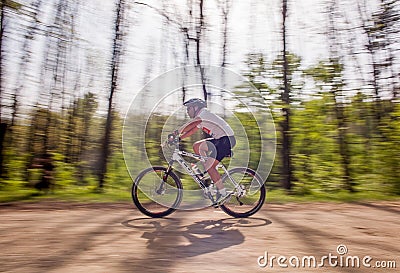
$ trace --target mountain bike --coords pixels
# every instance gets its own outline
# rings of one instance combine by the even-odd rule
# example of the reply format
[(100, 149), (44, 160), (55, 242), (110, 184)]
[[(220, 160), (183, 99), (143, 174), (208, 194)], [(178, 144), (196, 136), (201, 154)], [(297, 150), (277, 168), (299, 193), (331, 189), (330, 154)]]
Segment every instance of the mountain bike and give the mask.
[(201, 162), (205, 162), (209, 157), (180, 150), (179, 137), (176, 132), (168, 135), (168, 139), (164, 144), (173, 149), (172, 155), (167, 167), (161, 166), (155, 166), (142, 170), (135, 179), (131, 191), (133, 202), (138, 209), (144, 214), (151, 217), (156, 218), (164, 217), (172, 213), (177, 209), (181, 203), (183, 194), (183, 186), (180, 178), (174, 171), (173, 164), (178, 163), (188, 175), (190, 175), (202, 190), (204, 198), (210, 201), (212, 206), (221, 208), (224, 212), (231, 216), (238, 218), (243, 218), (251, 216), (261, 209), (266, 197), (266, 191), (264, 182), (258, 174), (252, 169), (245, 167), (236, 167), (229, 170), (220, 162), (217, 168), (222, 170), (221, 178), (225, 188), (230, 189), (230, 197), (225, 200), (222, 204), (215, 204), (217, 190), (215, 185), (212, 180), (202, 176), (191, 167), (192, 164), (186, 161), (183, 157), (188, 157)]

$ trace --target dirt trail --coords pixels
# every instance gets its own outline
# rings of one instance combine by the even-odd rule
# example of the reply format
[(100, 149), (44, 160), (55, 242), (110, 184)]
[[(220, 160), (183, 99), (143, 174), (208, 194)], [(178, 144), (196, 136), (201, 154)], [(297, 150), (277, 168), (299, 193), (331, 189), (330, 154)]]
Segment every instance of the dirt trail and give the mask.
[[(247, 219), (234, 219), (217, 209), (208, 209), (195, 211), (179, 211), (164, 219), (151, 219), (144, 216), (130, 204), (78, 204), (47, 202), (40, 203), (20, 203), (9, 205), (0, 205), (0, 272), (182, 272), (377, 272), (397, 272), (400, 265), (400, 243), (398, 234), (400, 227), (400, 202), (386, 202), (347, 204), (310, 203), (306, 204), (267, 204), (254, 217)], [(267, 251), (269, 260), (272, 256), (285, 256), (288, 260), (281, 262), (289, 268), (280, 267), (276, 259), (273, 260), (273, 268), (268, 264), (265, 268), (258, 265), (266, 261), (259, 256), (264, 256)], [(333, 258), (336, 254), (338, 266), (343, 259), (343, 266), (330, 267), (328, 259), (324, 260), (324, 267), (318, 267), (321, 258), (330, 254)], [(308, 259), (304, 261), (306, 267), (301, 267), (302, 258), (315, 255), (317, 268), (308, 266)], [(345, 261), (350, 256), (360, 258), (360, 268), (353, 268), (350, 259), (346, 268)], [(396, 261), (396, 268), (376, 269), (377, 265), (395, 266), (391, 261)], [(366, 263), (370, 268), (365, 267), (362, 263), (363, 256), (369, 256), (373, 259)], [(343, 244), (339, 251), (347, 250), (347, 254), (339, 255), (336, 248)], [(294, 268), (296, 256), (299, 260), (299, 268)]]

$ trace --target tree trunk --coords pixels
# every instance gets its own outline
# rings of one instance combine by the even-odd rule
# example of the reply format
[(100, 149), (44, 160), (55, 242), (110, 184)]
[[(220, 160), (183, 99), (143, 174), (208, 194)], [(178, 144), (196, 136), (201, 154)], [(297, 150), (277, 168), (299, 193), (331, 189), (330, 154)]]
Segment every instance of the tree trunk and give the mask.
[[(0, 17), (1, 22), (0, 29), (0, 124), (2, 121), (2, 117), (3, 107), (2, 103), (3, 93), (3, 57), (4, 59), (3, 50), (4, 28), (5, 18), (5, 1), (1, 0), (0, 5), (0, 13), (1, 19)], [(0, 150), (0, 155), (2, 151), (3, 150)]]
[(0, 5), (1, 22), (0, 29), (0, 177), (4, 176), (3, 175), (3, 147), (5, 136), (7, 125), (6, 123), (3, 123), (2, 118), (3, 106), (2, 102), (3, 94), (3, 57), (4, 59), (3, 52), (3, 48), (4, 28), (4, 24), (5, 20), (4, 19), (5, 13), (4, 8), (5, 10), (5, 1), (1, 0)]
[(102, 189), (104, 185), (105, 176), (107, 172), (107, 164), (110, 153), (111, 132), (112, 128), (113, 102), (114, 96), (117, 88), (118, 82), (118, 75), (120, 58), (122, 42), (122, 30), (121, 32), (123, 18), (124, 4), (123, 0), (119, 0), (117, 6), (117, 11), (115, 25), (115, 34), (113, 44), (113, 49), (111, 65), (111, 79), (110, 92), (108, 100), (108, 105), (106, 122), (105, 127), (105, 134), (103, 139), (102, 148), (100, 159), (99, 182), (99, 188)]
[(207, 97), (206, 82), (205, 78), (204, 69), (202, 66), (201, 61), (201, 47), (200, 49), (201, 43), (201, 38), (202, 32), (204, 25), (204, 17), (203, 10), (204, 0), (200, 0), (199, 5), (199, 23), (197, 27), (196, 47), (197, 65), (200, 70), (202, 85), (204, 99), (207, 101)]
[(1, 179), (4, 175), (3, 170), (4, 172), (3, 163), (3, 152), (2, 154), (3, 149), (3, 145), (5, 137), (7, 126), (7, 124), (5, 123), (0, 123), (0, 152), (1, 150), (0, 157), (0, 177)]
[(331, 85), (332, 85), (332, 89), (331, 93), (333, 97), (334, 105), (335, 117), (337, 121), (338, 141), (341, 165), (343, 169), (344, 188), (350, 192), (354, 192), (354, 182), (351, 176), (350, 167), (351, 160), (350, 156), (349, 145), (347, 141), (347, 119), (344, 110), (343, 102), (339, 100), (343, 97), (343, 92), (342, 88), (343, 82), (343, 69), (341, 66), (339, 52), (341, 52), (340, 46), (339, 35), (337, 35), (337, 30), (335, 26), (335, 20), (334, 16), (337, 12), (337, 5), (336, 0), (331, 2), (328, 15), (329, 19), (329, 31), (328, 29), (329, 51), (330, 56), (329, 65), (331, 66), (331, 70), (333, 74)]
[(333, 93), (335, 104), (335, 113), (338, 124), (338, 133), (339, 151), (341, 159), (341, 164), (343, 168), (344, 175), (345, 189), (350, 192), (354, 192), (354, 182), (351, 175), (350, 168), (350, 160), (349, 145), (347, 141), (346, 126), (346, 119), (343, 107), (343, 103), (337, 101), (337, 98), (336, 98), (338, 90), (334, 90)]
[(33, 39), (35, 34), (35, 30), (38, 26), (39, 18), (39, 13), (42, 7), (42, 0), (38, 0), (32, 4), (33, 9), (34, 7), (32, 22), (27, 31), (24, 38), (24, 42), (22, 48), (23, 55), (20, 62), (17, 79), (17, 86), (15, 89), (13, 96), (13, 101), (11, 123), (11, 129), (15, 125), (16, 119), (18, 115), (19, 109), (19, 98), (21, 93), (25, 86), (26, 82), (26, 75), (29, 62), (32, 56), (31, 48)]
[(283, 79), (284, 89), (282, 95), (282, 101), (284, 105), (282, 109), (282, 113), (284, 117), (284, 119), (281, 124), (282, 136), (282, 173), (281, 171), (282, 179), (282, 183), (285, 190), (290, 190), (292, 186), (291, 182), (292, 178), (292, 173), (290, 153), (291, 140), (290, 137), (290, 88), (288, 80), (289, 69), (288, 65), (287, 52), (286, 48), (287, 44), (286, 37), (287, 39), (286, 30), (287, 6), (287, 0), (283, 0), (282, 4), (282, 20), (283, 18), (282, 27), (283, 56)]

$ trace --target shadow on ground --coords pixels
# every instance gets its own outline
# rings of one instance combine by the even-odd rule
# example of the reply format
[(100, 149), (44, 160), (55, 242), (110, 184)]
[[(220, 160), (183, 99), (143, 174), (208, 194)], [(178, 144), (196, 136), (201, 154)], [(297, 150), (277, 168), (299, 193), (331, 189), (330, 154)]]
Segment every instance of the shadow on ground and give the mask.
[(124, 226), (138, 231), (139, 230), (143, 232), (141, 238), (146, 239), (147, 250), (157, 252), (159, 256), (163, 256), (163, 250), (174, 252), (174, 257), (186, 258), (214, 252), (236, 245), (244, 243), (245, 237), (240, 230), (240, 228), (265, 226), (271, 224), (270, 220), (259, 218), (236, 219), (230, 218), (215, 220), (201, 220), (188, 225), (182, 225), (180, 219), (163, 219), (137, 218), (121, 222)]

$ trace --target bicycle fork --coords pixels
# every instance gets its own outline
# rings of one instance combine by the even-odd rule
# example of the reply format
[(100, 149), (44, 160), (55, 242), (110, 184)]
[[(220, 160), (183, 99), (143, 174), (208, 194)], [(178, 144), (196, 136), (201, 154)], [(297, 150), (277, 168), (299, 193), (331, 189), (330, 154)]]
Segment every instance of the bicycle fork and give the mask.
[(167, 169), (164, 173), (162, 177), (162, 181), (159, 186), (156, 190), (155, 192), (160, 195), (164, 193), (165, 193), (166, 188), (165, 185), (170, 172), (171, 172), (172, 168), (172, 166), (173, 165), (169, 164)]

